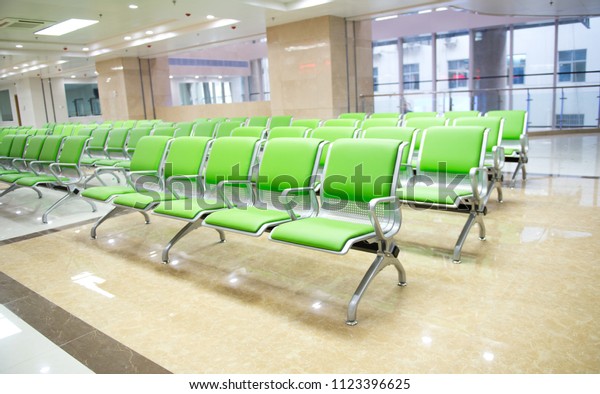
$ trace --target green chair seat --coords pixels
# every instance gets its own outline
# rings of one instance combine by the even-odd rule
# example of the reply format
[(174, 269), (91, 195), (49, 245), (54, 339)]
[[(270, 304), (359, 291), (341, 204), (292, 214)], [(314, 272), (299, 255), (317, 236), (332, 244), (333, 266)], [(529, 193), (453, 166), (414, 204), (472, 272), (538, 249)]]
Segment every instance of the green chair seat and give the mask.
[(122, 195), (117, 196), (112, 202), (114, 205), (118, 205), (132, 208), (145, 210), (149, 206), (154, 203), (159, 203), (157, 202), (172, 200), (176, 198), (173, 194), (169, 193), (146, 191), (147, 192), (135, 193), (130, 193)]
[(255, 234), (262, 228), (268, 225), (291, 220), (290, 216), (284, 211), (261, 209), (254, 207), (248, 207), (244, 209), (235, 208), (219, 211), (212, 214), (203, 222), (207, 225)]
[[(40, 183), (47, 183), (56, 182), (57, 178), (52, 175), (42, 175), (38, 176), (23, 177), (18, 179), (15, 183), (20, 186), (27, 186), (29, 187), (34, 186)], [(64, 177), (59, 178), (63, 181), (68, 181), (68, 178)]]
[(102, 166), (113, 166), (117, 163), (123, 160), (121, 159), (102, 159), (95, 161), (95, 163), (94, 164), (99, 167)]
[(464, 197), (472, 194), (472, 190), (460, 189), (455, 189), (446, 191), (440, 188), (440, 185), (436, 184), (429, 186), (414, 186), (408, 189), (397, 189), (397, 197), (403, 201), (413, 201), (425, 203), (431, 203), (447, 205), (454, 205), (457, 197)]
[(22, 178), (28, 177), (32, 177), (36, 176), (36, 174), (32, 172), (22, 172), (20, 173), (8, 174), (0, 176), (0, 181), (2, 181), (8, 183), (13, 183)]
[(129, 186), (100, 186), (96, 187), (92, 187), (85, 190), (80, 194), (84, 197), (89, 198), (100, 201), (106, 201), (112, 197), (116, 195), (130, 193), (136, 193), (135, 189)]
[(0, 170), (0, 176), (12, 174), (15, 174), (19, 172), (16, 170)]
[(85, 157), (80, 160), (80, 165), (86, 166), (90, 166), (96, 164), (102, 158)]
[(372, 225), (368, 224), (348, 222), (316, 217), (298, 220), (282, 224), (276, 227), (271, 233), (270, 238), (275, 240), (321, 249), (337, 252), (341, 252), (347, 242), (353, 239), (365, 236), (374, 236), (374, 230)]
[(191, 198), (189, 199), (185, 199), (166, 201), (160, 203), (154, 208), (153, 212), (157, 214), (180, 218), (186, 220), (192, 220), (198, 216), (199, 214), (203, 212), (227, 208), (224, 203), (213, 200), (208, 200)]

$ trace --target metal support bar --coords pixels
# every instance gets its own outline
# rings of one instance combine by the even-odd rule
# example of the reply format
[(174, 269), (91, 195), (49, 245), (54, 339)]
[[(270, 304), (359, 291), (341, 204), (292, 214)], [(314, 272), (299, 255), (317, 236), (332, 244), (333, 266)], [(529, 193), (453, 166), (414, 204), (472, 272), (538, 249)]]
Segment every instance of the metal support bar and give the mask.
[(460, 234), (454, 249), (453, 258), (453, 263), (457, 264), (461, 263), (461, 254), (462, 248), (466, 239), (471, 228), (475, 223), (479, 224), (479, 236), (480, 240), (485, 240), (486, 232), (485, 225), (483, 221), (483, 212), (471, 211), (469, 216)]

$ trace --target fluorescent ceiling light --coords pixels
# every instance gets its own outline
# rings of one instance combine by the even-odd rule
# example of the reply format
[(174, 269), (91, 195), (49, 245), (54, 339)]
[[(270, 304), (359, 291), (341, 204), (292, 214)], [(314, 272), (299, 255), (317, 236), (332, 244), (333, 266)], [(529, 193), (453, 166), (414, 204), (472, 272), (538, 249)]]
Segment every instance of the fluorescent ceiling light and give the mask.
[(70, 19), (63, 22), (56, 24), (44, 29), (35, 32), (35, 34), (39, 35), (60, 36), (86, 27), (95, 24), (99, 22), (98, 20), (74, 19)]
[(206, 18), (210, 20), (217, 18), (213, 15), (207, 15)]
[(424, 10), (418, 11), (418, 14), (422, 14), (431, 13), (432, 11), (431, 9), (428, 9)]
[(82, 51), (89, 51), (89, 48), (88, 47), (84, 47), (83, 46)]
[(375, 17), (375, 21), (381, 21), (394, 19), (398, 18), (398, 15), (387, 15), (389, 16), (384, 16), (376, 18)]
[(23, 48), (23, 45), (19, 44), (15, 45), (16, 48)]
[(153, 33), (153, 31), (152, 30), (148, 30), (144, 33), (147, 35), (152, 35)]
[(440, 8), (436, 8), (435, 11), (439, 12), (440, 11), (445, 11), (449, 9), (446, 7), (438, 7)]
[(130, 4), (128, 7), (131, 9), (137, 9), (138, 7), (138, 6), (134, 4)]

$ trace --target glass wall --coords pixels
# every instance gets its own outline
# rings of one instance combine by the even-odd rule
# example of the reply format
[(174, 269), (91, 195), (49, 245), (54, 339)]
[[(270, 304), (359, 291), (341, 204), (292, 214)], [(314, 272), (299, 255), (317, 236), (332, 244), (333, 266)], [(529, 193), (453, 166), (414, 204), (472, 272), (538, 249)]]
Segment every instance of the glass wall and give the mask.
[[(495, 26), (468, 30), (440, 32), (425, 35), (396, 37), (373, 43), (375, 106), (375, 112), (402, 111), (445, 111), (474, 109), (484, 112), (496, 109), (521, 109), (529, 111), (529, 129), (580, 127), (598, 127), (600, 86), (600, 45), (595, 45), (600, 35), (600, 17), (590, 18), (572, 18), (514, 25)], [(403, 47), (398, 55), (398, 41)]]
[(99, 102), (98, 88), (96, 83), (78, 83), (74, 84), (65, 84), (65, 92), (69, 117), (94, 116), (101, 115), (100, 103)]
[(14, 120), (12, 112), (11, 103), (11, 99), (9, 90), (0, 90), (0, 121), (12, 121)]

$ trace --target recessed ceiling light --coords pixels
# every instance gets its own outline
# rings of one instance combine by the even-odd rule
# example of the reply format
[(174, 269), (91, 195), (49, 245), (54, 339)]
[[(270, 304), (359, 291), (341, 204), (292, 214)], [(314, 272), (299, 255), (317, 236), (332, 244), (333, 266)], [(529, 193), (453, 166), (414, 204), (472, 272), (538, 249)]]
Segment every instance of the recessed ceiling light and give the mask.
[(137, 9), (138, 7), (138, 6), (134, 4), (130, 4), (128, 7), (131, 9)]
[(198, 79), (200, 77), (197, 75), (193, 78)]
[(69, 77), (73, 78), (76, 78), (76, 75), (72, 75)]
[(154, 34), (153, 33), (153, 31), (151, 30), (147, 30), (145, 33), (145, 34), (150, 35)]
[(98, 20), (94, 20), (78, 19), (73, 18), (57, 24), (51, 26), (38, 31), (33, 34), (41, 35), (60, 36), (86, 27), (95, 24), (99, 22)]
[(20, 68), (17, 66), (13, 66), (13, 70), (14, 69), (16, 70)]
[(210, 20), (217, 18), (213, 15), (207, 15), (206, 18), (208, 19), (212, 19)]
[(173, 79), (173, 75), (171, 75), (170, 74), (169, 79)]
[(381, 21), (394, 19), (398, 18), (398, 15), (387, 15), (389, 16), (384, 16), (376, 18), (375, 17), (375, 21)]
[(82, 51), (89, 51), (89, 48), (88, 47), (84, 47), (83, 46)]
[(431, 13), (432, 11), (431, 9), (428, 9), (424, 10), (418, 11), (418, 14), (422, 14)]
[(17, 48), (23, 48), (23, 45), (22, 44), (18, 44), (14, 46)]
[(132, 39), (132, 37), (130, 36), (126, 36), (125, 35), (124, 40), (128, 41)]
[(27, 64), (23, 64), (22, 67), (27, 67), (30, 65)]
[(449, 9), (446, 7), (439, 7), (434, 10), (436, 11), (445, 11)]

